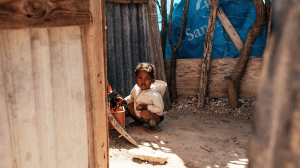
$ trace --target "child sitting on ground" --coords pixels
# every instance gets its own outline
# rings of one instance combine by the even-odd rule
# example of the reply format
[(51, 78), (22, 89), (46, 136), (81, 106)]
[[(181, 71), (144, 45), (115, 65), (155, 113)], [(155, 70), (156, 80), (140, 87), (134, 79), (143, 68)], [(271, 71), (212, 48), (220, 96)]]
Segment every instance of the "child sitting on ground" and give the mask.
[(130, 95), (125, 98), (124, 99), (120, 98), (120, 103), (128, 105), (128, 109), (132, 117), (136, 121), (135, 124), (141, 124), (145, 123), (149, 125), (149, 126), (153, 128), (158, 129), (158, 125), (164, 119), (163, 114), (164, 107), (163, 98), (162, 98), (166, 89), (167, 85), (164, 81), (156, 80), (156, 71), (154, 65), (147, 63), (139, 63), (135, 70), (135, 78), (136, 84), (132, 90)]

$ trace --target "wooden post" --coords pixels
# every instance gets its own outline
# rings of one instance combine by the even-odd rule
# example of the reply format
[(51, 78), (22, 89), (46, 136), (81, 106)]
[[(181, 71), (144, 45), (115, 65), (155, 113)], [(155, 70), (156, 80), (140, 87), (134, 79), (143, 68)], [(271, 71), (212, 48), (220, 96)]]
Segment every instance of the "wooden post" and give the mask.
[(43, 164), (43, 166), (48, 168), (57, 166), (57, 162), (56, 157), (58, 152), (56, 153), (56, 145), (55, 134), (56, 136), (55, 127), (55, 115), (53, 106), (47, 105), (48, 104), (54, 104), (53, 97), (53, 88), (52, 86), (53, 82), (51, 68), (50, 43), (47, 29), (31, 29), (30, 32), (31, 39), (31, 48), (32, 58), (34, 86), (35, 103), (35, 107), (37, 114), (37, 124), (39, 128), (38, 131), (39, 142), (40, 160)]
[(248, 33), (244, 44), (242, 50), (240, 57), (239, 55), (239, 60), (235, 67), (234, 71), (232, 72), (231, 76), (226, 76), (225, 78), (228, 88), (228, 95), (229, 103), (230, 107), (234, 109), (238, 107), (238, 87), (242, 76), (246, 67), (252, 47), (257, 37), (262, 31), (265, 25), (265, 12), (264, 5), (262, 1), (263, 0), (256, 0), (252, 1), (254, 2), (256, 9), (256, 16), (257, 16), (256, 20), (251, 28)]
[(206, 35), (204, 46), (204, 50), (202, 67), (201, 76), (198, 94), (198, 106), (201, 108), (203, 108), (205, 104), (206, 94), (207, 87), (208, 83), (208, 74), (210, 66), (210, 59), (212, 50), (213, 38), (214, 34), (215, 26), (216, 19), (218, 6), (219, 0), (212, 0), (211, 3), (210, 18), (209, 16), (208, 26), (207, 30)]
[(177, 99), (176, 80), (176, 65), (177, 61), (176, 58), (177, 52), (179, 49), (181, 45), (183, 37), (184, 28), (186, 21), (185, 22), (185, 17), (187, 13), (189, 2), (189, 0), (186, 0), (186, 1), (182, 17), (181, 29), (180, 31), (179, 40), (176, 46), (173, 44), (171, 36), (171, 28), (172, 20), (173, 4), (173, 0), (171, 0), (171, 6), (169, 18), (169, 32), (168, 37), (169, 41), (172, 51), (171, 68), (170, 79), (168, 82), (169, 87), (170, 89), (171, 99), (172, 103), (177, 103)]
[(272, 1), (274, 6), (274, 25), (272, 33), (264, 54), (263, 67), (258, 88), (258, 102), (253, 123), (252, 135), (249, 139), (248, 157), (250, 163), (249, 168), (263, 167), (268, 168), (299, 167), (300, 163), (300, 132), (299, 85), (299, 75), (296, 75), (299, 70), (300, 59), (299, 55), (300, 51), (299, 35), (300, 29), (300, 14), (299, 1), (287, 0), (281, 0), (277, 1)]
[(106, 50), (105, 19), (105, 0), (90, 0), (90, 10), (92, 13), (92, 19), (93, 21), (90, 25), (81, 27), (82, 41), (83, 53), (85, 82), (86, 100), (87, 117), (88, 125), (88, 136), (89, 142), (88, 146), (89, 150), (89, 168), (109, 168), (108, 155), (108, 133), (107, 110), (107, 69)]
[(162, 20), (161, 35), (161, 41), (163, 56), (164, 61), (165, 59), (165, 52), (166, 46), (167, 30), (168, 25), (167, 22), (167, 4), (166, 0), (161, 0), (161, 14)]
[[(154, 0), (149, 0), (148, 5), (147, 3), (148, 8), (148, 12), (149, 24), (151, 36), (151, 40), (153, 51), (154, 60), (156, 71), (156, 78), (163, 81), (167, 82), (166, 77), (164, 61), (162, 52), (161, 41), (159, 33), (158, 23), (157, 14), (156, 5)], [(167, 89), (164, 95), (164, 104), (166, 109), (168, 109), (170, 106), (170, 100), (169, 93), (168, 89)]]

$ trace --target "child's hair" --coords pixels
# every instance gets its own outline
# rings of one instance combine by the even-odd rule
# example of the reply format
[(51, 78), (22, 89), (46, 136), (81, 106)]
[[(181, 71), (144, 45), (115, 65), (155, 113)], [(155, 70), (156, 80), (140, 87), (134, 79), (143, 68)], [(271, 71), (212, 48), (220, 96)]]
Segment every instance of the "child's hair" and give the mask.
[(150, 63), (142, 62), (144, 63), (139, 63), (136, 68), (135, 71), (135, 75), (137, 75), (140, 71), (144, 71), (149, 73), (153, 79), (154, 77), (155, 79), (156, 74), (156, 70), (154, 65)]

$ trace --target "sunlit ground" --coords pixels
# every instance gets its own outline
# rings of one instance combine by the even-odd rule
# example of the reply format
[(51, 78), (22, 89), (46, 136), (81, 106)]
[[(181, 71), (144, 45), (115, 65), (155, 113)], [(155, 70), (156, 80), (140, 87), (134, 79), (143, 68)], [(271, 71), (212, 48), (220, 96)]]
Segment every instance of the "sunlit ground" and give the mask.
[[(156, 143), (148, 142), (146, 142), (141, 145), (140, 144), (138, 148), (133, 148), (128, 150), (124, 149), (110, 149), (110, 153), (114, 153), (116, 152), (121, 154), (116, 158), (110, 158), (110, 168), (129, 168), (133, 167), (138, 168), (148, 168), (152, 167), (161, 168), (187, 168), (184, 161), (177, 155), (173, 153), (171, 149), (165, 147), (159, 146), (166, 143), (162, 141), (157, 141)], [(168, 159), (168, 163), (164, 165), (152, 165), (147, 162), (143, 163), (138, 163), (132, 162), (132, 159), (128, 159), (122, 158), (127, 155), (131, 156), (131, 158), (135, 155), (143, 155), (159, 157), (167, 157)], [(240, 159), (232, 161), (229, 161), (226, 166), (226, 168), (246, 168), (248, 164), (248, 159), (244, 158), (245, 159)], [(225, 166), (215, 165), (213, 166), (205, 166), (203, 167), (210, 168), (220, 168)], [(123, 161), (126, 160), (125, 162)]]
[(240, 159), (237, 161), (229, 161), (231, 162), (227, 163), (227, 167), (232, 168), (246, 168), (248, 164), (249, 160), (248, 162), (248, 159)]
[[(248, 159), (240, 159), (236, 161), (230, 161), (228, 164), (227, 162), (226, 168), (246, 168), (248, 164)], [(214, 165), (214, 167), (208, 166), (205, 168), (220, 168), (220, 166), (218, 165)]]
[[(115, 156), (110, 158), (109, 168), (150, 168), (154, 167), (159, 168), (188, 168), (184, 165), (184, 161), (177, 155), (173, 153), (171, 149), (164, 147), (159, 146), (166, 143), (162, 141), (158, 141), (157, 143), (147, 142), (144, 143), (137, 148), (133, 148), (128, 150), (124, 149), (112, 149), (111, 147), (109, 153), (113, 155)], [(132, 161), (132, 157), (136, 155), (142, 155), (158, 157), (164, 157), (168, 158), (168, 160), (166, 164), (160, 165), (151, 165), (153, 164), (147, 162), (141, 163), (137, 163)], [(130, 156), (130, 158), (127, 157)], [(116, 154), (119, 153), (118, 155)]]

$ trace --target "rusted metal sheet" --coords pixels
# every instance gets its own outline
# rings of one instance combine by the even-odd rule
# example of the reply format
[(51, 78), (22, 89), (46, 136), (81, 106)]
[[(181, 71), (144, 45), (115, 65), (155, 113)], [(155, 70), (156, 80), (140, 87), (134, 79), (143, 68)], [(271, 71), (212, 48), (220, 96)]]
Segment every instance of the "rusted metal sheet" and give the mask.
[(138, 62), (149, 62), (154, 64), (154, 60), (149, 26), (149, 22), (147, 12), (147, 3), (133, 4), (122, 4), (116, 3), (106, 2), (106, 19), (107, 27), (106, 31), (107, 35), (107, 66), (108, 80), (113, 90), (115, 90), (120, 93), (120, 95), (124, 97), (128, 95), (135, 84), (134, 75), (134, 70)]

